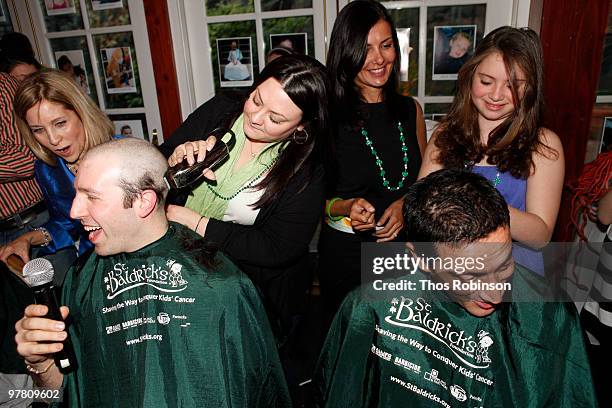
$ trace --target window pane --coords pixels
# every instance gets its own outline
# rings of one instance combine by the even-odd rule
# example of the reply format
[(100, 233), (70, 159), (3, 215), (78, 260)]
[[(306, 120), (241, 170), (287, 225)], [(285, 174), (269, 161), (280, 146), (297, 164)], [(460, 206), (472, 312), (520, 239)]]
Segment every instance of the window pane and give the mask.
[(450, 108), (451, 104), (449, 103), (426, 103), (423, 109), (424, 111), (424, 115), (425, 119), (427, 119), (439, 121), (442, 116), (446, 115), (446, 114)]
[(612, 104), (596, 104), (593, 109), (590, 126), (585, 157), (585, 163), (593, 161), (599, 153), (608, 152), (612, 150)]
[(604, 42), (604, 46), (601, 69), (598, 88), (597, 95), (612, 95), (612, 10), (610, 10), (608, 21), (608, 26)]
[(12, 23), (5, 0), (0, 0), (0, 35), (10, 32), (14, 32)]
[(103, 81), (102, 88), (106, 109), (143, 107), (143, 101), (132, 32), (125, 32), (121, 33), (97, 35), (93, 37), (98, 60), (98, 70), (100, 77)]
[(402, 68), (400, 74), (400, 93), (404, 95), (415, 95), (418, 93), (419, 41), (419, 8), (406, 8), (404, 9), (389, 9), (389, 12), (395, 24), (400, 44), (402, 63)]
[(428, 103), (423, 107), (424, 111), (424, 115), (426, 130), (427, 141), (429, 141), (431, 137), (435, 131), (439, 123), (446, 114), (450, 108), (451, 104), (441, 103)]
[(313, 17), (309, 16), (295, 17), (268, 19), (263, 20), (264, 41), (266, 53), (273, 48), (278, 47), (290, 48), (299, 53), (314, 56), (315, 52), (314, 47), (314, 40)]
[(262, 11), (272, 11), (292, 9), (312, 8), (312, 0), (261, 0)]
[[(210, 49), (214, 75), (215, 90), (218, 91), (221, 87), (228, 88), (238, 88), (244, 91), (244, 87), (248, 87), (253, 80), (252, 75), (249, 79), (250, 73), (254, 76), (259, 72), (259, 63), (257, 54), (255, 20), (237, 22), (209, 24)], [(240, 58), (233, 58), (237, 63), (232, 67), (226, 68), (230, 63), (232, 56)]]
[(213, 16), (226, 15), (248, 13), (254, 13), (254, 5), (253, 0), (206, 0), (205, 4), (207, 16)]
[(97, 103), (98, 102), (91, 63), (91, 58), (85, 37), (68, 37), (70, 38), (53, 39), (49, 41), (54, 54), (54, 58), (57, 68), (69, 73), (87, 94)]
[(48, 32), (68, 31), (69, 30), (83, 29), (83, 24), (80, 7), (80, 2), (77, 0), (39, 0), (39, 2), (45, 22), (46, 27)]
[(127, 4), (127, 0), (105, 1), (93, 0), (86, 2), (89, 21), (91, 27), (107, 27), (130, 24), (129, 10)]
[[(431, 7), (427, 7), (427, 49), (425, 94), (432, 96), (445, 96), (454, 94), (456, 78), (456, 73), (461, 65), (471, 56), (476, 45), (482, 38), (485, 25), (486, 4), (478, 5)], [(451, 50), (451, 45), (459, 49), (455, 51)]]

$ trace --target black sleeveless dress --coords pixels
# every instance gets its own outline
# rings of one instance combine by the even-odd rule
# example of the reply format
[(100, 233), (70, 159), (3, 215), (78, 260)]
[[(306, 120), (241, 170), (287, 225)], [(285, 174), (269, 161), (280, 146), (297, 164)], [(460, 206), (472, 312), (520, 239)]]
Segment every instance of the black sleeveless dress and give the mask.
[[(384, 186), (376, 160), (367, 145), (360, 129), (352, 125), (341, 125), (336, 136), (335, 155), (337, 167), (337, 181), (334, 193), (327, 198), (338, 197), (345, 199), (360, 197), (365, 199), (374, 206), (376, 220), (381, 217), (390, 204), (406, 194), (407, 189), (416, 179), (421, 163), (421, 158), (416, 133), (416, 102), (410, 97), (399, 98), (402, 126), (407, 148), (408, 166), (408, 174), (400, 190), (390, 191)], [(333, 314), (348, 292), (360, 284), (360, 254), (362, 242), (374, 242), (373, 230), (354, 234), (339, 231), (323, 223), (319, 243), (319, 265), (318, 272), (322, 293), (327, 309)], [(386, 102), (363, 105), (363, 116), (364, 126), (381, 160), (385, 175), (391, 186), (396, 186), (401, 179), (404, 166), (402, 144), (397, 124), (389, 110)], [(405, 241), (403, 229), (395, 240)]]

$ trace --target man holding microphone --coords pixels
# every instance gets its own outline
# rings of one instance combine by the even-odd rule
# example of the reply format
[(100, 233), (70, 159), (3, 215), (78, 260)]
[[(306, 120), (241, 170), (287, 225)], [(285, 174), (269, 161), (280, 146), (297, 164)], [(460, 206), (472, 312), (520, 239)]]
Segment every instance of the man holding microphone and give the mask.
[[(71, 209), (71, 217), (82, 221), (96, 252), (85, 254), (69, 272), (63, 286), (61, 302), (63, 318), (71, 316), (72, 324), (68, 333), (63, 322), (46, 319), (47, 306), (29, 305), (17, 326), (17, 346), (36, 382), (42, 388), (65, 388), (64, 396), (68, 406), (109, 406), (280, 407), (289, 406), (289, 397), (272, 335), (258, 294), (248, 278), (220, 253), (216, 253), (198, 236), (183, 226), (168, 222), (163, 208), (168, 188), (162, 177), (167, 167), (164, 157), (150, 143), (126, 137), (90, 149), (81, 165), (75, 181), (76, 196)], [(79, 366), (75, 372), (63, 376), (53, 362), (51, 356), (62, 348), (69, 331)]]

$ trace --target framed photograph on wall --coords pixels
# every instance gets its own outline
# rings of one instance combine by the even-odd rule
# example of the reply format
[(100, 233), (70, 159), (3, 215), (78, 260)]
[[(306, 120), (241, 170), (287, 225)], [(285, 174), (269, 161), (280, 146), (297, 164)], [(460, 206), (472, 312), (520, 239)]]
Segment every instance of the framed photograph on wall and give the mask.
[(117, 8), (122, 8), (123, 6), (123, 0), (91, 0), (92, 5), (92, 9), (96, 11)]
[(57, 15), (70, 14), (77, 13), (74, 5), (74, 0), (45, 0), (45, 6), (47, 15), (52, 16)]
[(298, 54), (302, 54), (307, 55), (308, 51), (307, 33), (286, 33), (284, 34), (270, 34), (270, 49), (281, 47), (289, 49), (293, 51)]
[(233, 38), (220, 38), (216, 40), (218, 61), (217, 62), (221, 87), (244, 87), (251, 86), (253, 81), (252, 46), (250, 37), (235, 37)]
[(108, 94), (129, 93), (135, 93), (137, 92), (134, 74), (132, 64), (132, 56), (130, 47), (115, 47), (113, 48), (104, 48), (100, 50), (105, 80), (105, 84)]
[(151, 139), (149, 135), (146, 121), (146, 117), (144, 113), (138, 114), (111, 114), (109, 117), (113, 123), (115, 128), (115, 135), (122, 135), (128, 137), (136, 137), (151, 142)]
[(396, 30), (398, 39), (401, 57), (400, 60), (400, 81), (409, 81), (409, 70), (410, 52), (412, 51), (412, 47), (410, 47), (410, 28), (397, 28)]
[(601, 140), (599, 149), (599, 153), (603, 153), (607, 152), (612, 151), (612, 117), (604, 117)]
[(141, 120), (114, 120), (113, 123), (115, 127), (115, 134), (124, 136), (125, 137), (134, 137), (139, 138), (145, 140), (149, 140), (145, 136), (143, 126)]
[(68, 50), (64, 51), (56, 51), (55, 54), (56, 65), (58, 69), (66, 73), (73, 78), (78, 85), (88, 94), (91, 94), (89, 86), (87, 74), (85, 68), (85, 62), (83, 52), (82, 50)]
[(432, 80), (456, 80), (458, 71), (461, 67), (471, 56), (475, 50), (475, 46), (477, 29), (477, 25), (459, 25), (455, 26), (434, 26), (433, 53)]

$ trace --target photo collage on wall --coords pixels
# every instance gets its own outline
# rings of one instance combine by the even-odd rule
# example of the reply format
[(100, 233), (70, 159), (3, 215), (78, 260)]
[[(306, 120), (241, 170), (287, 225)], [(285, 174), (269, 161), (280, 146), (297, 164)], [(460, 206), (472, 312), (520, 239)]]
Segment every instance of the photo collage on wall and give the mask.
[(134, 137), (146, 140), (143, 128), (141, 120), (118, 120), (113, 122), (115, 126), (115, 133), (119, 135), (119, 134), (125, 137)]
[[(77, 13), (74, 2), (80, 0), (44, 0), (46, 12), (48, 16), (52, 16)], [(105, 10), (117, 8), (122, 8), (124, 5), (122, 0), (87, 0), (91, 1), (92, 9), (95, 11)]]
[(236, 37), (232, 38), (220, 38), (216, 40), (217, 46), (218, 64), (220, 83), (220, 87), (240, 87), (251, 86), (253, 82), (252, 45), (250, 37)]
[[(142, 86), (137, 58), (137, 49), (133, 29), (124, 26), (135, 23), (130, 19), (129, 0), (37, 0), (44, 16), (47, 32), (55, 34), (48, 39), (53, 58), (51, 66), (66, 73), (100, 108), (104, 110), (114, 124), (114, 134), (139, 138), (154, 143), (163, 142), (162, 135), (157, 130), (158, 126), (152, 126), (152, 130), (148, 128), (149, 111), (145, 109)], [(57, 35), (66, 32), (66, 35)]]
[(91, 95), (91, 92), (85, 67), (84, 55), (82, 50), (67, 50), (65, 51), (56, 51), (55, 54), (56, 65), (58, 69), (66, 73), (74, 79), (77, 84), (81, 87), (84, 92)]
[(396, 29), (399, 45), (401, 58), (400, 59), (400, 81), (409, 81), (409, 71), (410, 53), (413, 49), (410, 45), (410, 28), (398, 28)]
[(458, 71), (461, 67), (472, 55), (475, 49), (477, 25), (459, 25), (455, 26), (434, 26), (432, 80), (456, 80)]
[(74, 3), (75, 0), (45, 0), (45, 6), (47, 15), (52, 16), (76, 13), (76, 9)]
[(122, 8), (123, 6), (123, 0), (93, 0), (91, 1), (92, 5), (92, 9), (96, 11), (117, 8)]
[(299, 54), (308, 55), (308, 50), (307, 33), (286, 33), (284, 34), (270, 34), (270, 50), (277, 48), (285, 48), (295, 52), (295, 53)]
[(147, 141), (152, 142), (147, 127), (145, 114), (123, 114), (119, 115), (115, 114), (116, 115), (109, 115), (109, 117), (112, 121), (114, 125), (116, 135), (121, 135), (125, 137), (136, 137)]
[(132, 66), (132, 55), (130, 47), (115, 47), (113, 48), (104, 48), (100, 50), (101, 58), (105, 80), (104, 81), (108, 94), (137, 93), (136, 83)]

